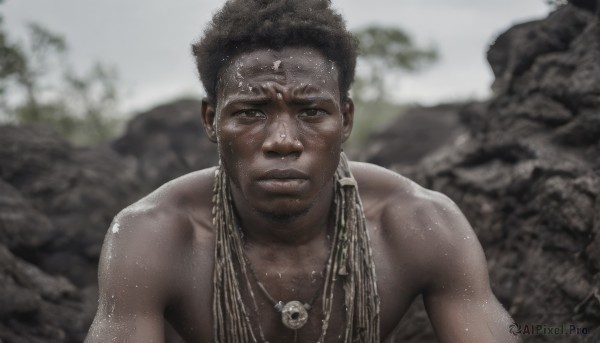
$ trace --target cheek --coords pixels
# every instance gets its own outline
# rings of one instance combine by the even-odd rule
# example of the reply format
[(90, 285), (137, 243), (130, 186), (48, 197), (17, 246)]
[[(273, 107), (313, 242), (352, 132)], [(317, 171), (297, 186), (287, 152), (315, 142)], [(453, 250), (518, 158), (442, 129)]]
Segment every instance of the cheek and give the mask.
[(325, 150), (329, 150), (333, 153), (341, 148), (342, 140), (342, 128), (339, 122), (330, 122), (326, 123), (321, 123), (317, 126), (305, 125), (299, 134), (304, 138), (306, 143), (313, 146), (318, 146)]

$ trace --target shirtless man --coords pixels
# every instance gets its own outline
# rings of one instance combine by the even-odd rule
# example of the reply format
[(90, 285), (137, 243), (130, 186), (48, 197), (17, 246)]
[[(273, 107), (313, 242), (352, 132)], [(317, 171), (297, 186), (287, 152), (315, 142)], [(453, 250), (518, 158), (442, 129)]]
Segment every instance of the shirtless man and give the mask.
[[(342, 276), (329, 280), (333, 294), (328, 330), (323, 339), (325, 281), (338, 220), (334, 205), (335, 174), (342, 152), (342, 143), (351, 135), (354, 105), (348, 95), (356, 59), (356, 42), (346, 30), (342, 19), (325, 0), (286, 1), (232, 0), (217, 14), (194, 50), (203, 84), (208, 94), (202, 105), (202, 119), (209, 138), (217, 144), (229, 196), (224, 198), (233, 209), (235, 229), (241, 231), (243, 258), (219, 255), (215, 262), (215, 249), (223, 246), (216, 233), (213, 198), (217, 167), (191, 173), (170, 182), (118, 214), (106, 235), (99, 268), (100, 301), (97, 313), (86, 342), (163, 342), (165, 319), (189, 342), (342, 342), (347, 312)], [(422, 295), (430, 319), (440, 342), (510, 342), (519, 340), (508, 332), (512, 320), (491, 292), (483, 251), (470, 225), (453, 202), (441, 194), (424, 189), (396, 173), (370, 164), (349, 162), (363, 208), (369, 239), (360, 241), (371, 248), (377, 289), (366, 296), (378, 307), (374, 314), (377, 338), (363, 341), (387, 341), (415, 297)], [(232, 288), (231, 284), (215, 283), (216, 262), (231, 262), (232, 278), (239, 281), (237, 305), (215, 311), (214, 295)], [(215, 321), (244, 307), (246, 313), (240, 321), (250, 323), (250, 336), (225, 340), (215, 332)], [(273, 303), (297, 299), (308, 312), (305, 325), (294, 330), (282, 322), (281, 308), (274, 308)], [(239, 323), (224, 323), (225, 337)], [(250, 276), (242, 279), (242, 260)], [(368, 261), (367, 248), (360, 257)]]

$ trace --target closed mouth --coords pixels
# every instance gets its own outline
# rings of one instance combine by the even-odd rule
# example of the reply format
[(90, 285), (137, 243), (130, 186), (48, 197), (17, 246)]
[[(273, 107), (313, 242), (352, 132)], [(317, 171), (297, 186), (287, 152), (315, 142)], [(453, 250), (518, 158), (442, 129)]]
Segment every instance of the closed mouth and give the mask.
[(258, 179), (260, 181), (275, 180), (275, 181), (298, 180), (305, 180), (309, 177), (304, 173), (298, 170), (294, 169), (274, 169), (268, 171), (260, 176)]

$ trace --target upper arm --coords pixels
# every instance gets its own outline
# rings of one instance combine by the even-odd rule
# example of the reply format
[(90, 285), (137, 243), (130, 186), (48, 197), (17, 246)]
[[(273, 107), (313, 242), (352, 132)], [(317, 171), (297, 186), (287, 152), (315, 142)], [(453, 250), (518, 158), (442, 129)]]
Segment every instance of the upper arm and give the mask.
[(432, 201), (423, 214), (425, 221), (432, 220), (431, 225), (438, 224), (438, 233), (430, 237), (429, 246), (437, 248), (428, 250), (427, 262), (429, 273), (429, 279), (423, 293), (424, 302), (430, 319), (438, 337), (441, 342), (516, 342), (519, 338), (509, 333), (509, 328), (512, 320), (491, 291), (485, 257), (479, 241), (465, 217), (453, 202), (441, 194), (432, 192)]
[(107, 233), (102, 250), (99, 267), (99, 301), (97, 314), (85, 342), (105, 342), (110, 340), (133, 342), (162, 342), (164, 338), (163, 328), (164, 324), (163, 314), (173, 291), (169, 285), (173, 265), (178, 253), (169, 236), (173, 224), (167, 213), (154, 209), (146, 211), (137, 210), (126, 211), (115, 218)]

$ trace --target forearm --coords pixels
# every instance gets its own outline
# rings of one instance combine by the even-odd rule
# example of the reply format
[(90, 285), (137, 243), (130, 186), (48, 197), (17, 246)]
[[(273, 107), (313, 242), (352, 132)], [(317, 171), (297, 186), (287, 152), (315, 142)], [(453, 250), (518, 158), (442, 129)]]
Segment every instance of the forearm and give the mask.
[(439, 342), (444, 343), (494, 343), (521, 342), (519, 336), (512, 334), (510, 328), (513, 321), (509, 315), (493, 295), (484, 299), (471, 298), (466, 301), (455, 299), (436, 304), (434, 300), (428, 304), (428, 312)]

